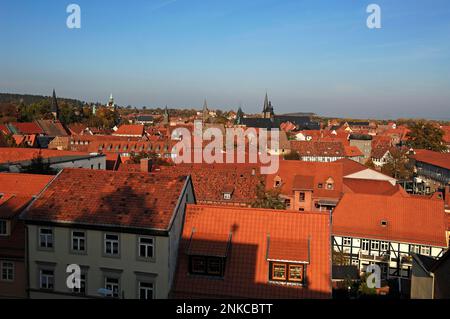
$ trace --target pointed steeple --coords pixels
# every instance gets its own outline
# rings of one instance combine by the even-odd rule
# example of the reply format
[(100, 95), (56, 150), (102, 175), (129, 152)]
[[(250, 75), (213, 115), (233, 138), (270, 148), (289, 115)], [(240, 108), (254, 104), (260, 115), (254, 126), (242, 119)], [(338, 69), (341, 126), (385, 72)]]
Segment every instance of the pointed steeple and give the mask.
[(265, 97), (263, 111), (263, 113), (267, 112), (269, 107), (269, 104), (268, 95), (266, 91)]
[(55, 94), (55, 89), (53, 89), (52, 99), (51, 108), (51, 112), (54, 118), (54, 120), (58, 120), (59, 116), (59, 109), (57, 101), (56, 92)]
[(166, 105), (164, 110), (163, 117), (163, 125), (168, 125), (170, 124), (170, 120), (169, 111), (167, 107), (167, 105)]
[(209, 117), (209, 111), (208, 106), (206, 98), (204, 101), (202, 115), (203, 121), (204, 123), (207, 122), (207, 121)]
[(235, 123), (238, 125), (242, 124), (242, 119), (244, 118), (244, 114), (241, 107), (239, 107), (236, 114), (236, 119)]

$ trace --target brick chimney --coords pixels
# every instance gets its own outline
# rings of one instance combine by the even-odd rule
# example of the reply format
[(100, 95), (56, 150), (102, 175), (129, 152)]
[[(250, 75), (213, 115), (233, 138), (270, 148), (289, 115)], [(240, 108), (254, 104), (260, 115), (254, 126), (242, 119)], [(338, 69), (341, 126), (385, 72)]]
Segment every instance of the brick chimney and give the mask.
[(146, 172), (148, 173), (152, 171), (152, 164), (151, 160), (147, 158), (144, 158), (140, 160), (140, 171), (142, 172)]

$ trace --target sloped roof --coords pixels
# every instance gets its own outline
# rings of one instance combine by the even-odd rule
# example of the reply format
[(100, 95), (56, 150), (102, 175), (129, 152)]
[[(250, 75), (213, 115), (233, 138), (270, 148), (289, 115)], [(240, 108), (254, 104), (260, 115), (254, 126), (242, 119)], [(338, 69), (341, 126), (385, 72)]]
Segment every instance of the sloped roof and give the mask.
[(418, 149), (413, 151), (415, 151), (415, 154), (413, 156), (417, 162), (418, 161), (422, 162), (450, 170), (450, 153), (441, 153), (428, 150)]
[(47, 221), (65, 223), (69, 222), (83, 224), (166, 230), (169, 226), (176, 205), (186, 181), (186, 176), (167, 176), (162, 174), (134, 173), (81, 169), (64, 169), (34, 203), (26, 214), (26, 220), (31, 221)]
[[(178, 266), (172, 295), (176, 298), (315, 298), (331, 298), (331, 274), (330, 221), (329, 214), (319, 212), (315, 213), (304, 213), (248, 208), (240, 208), (225, 206), (187, 205), (186, 220), (180, 245)], [(199, 232), (227, 236), (231, 231), (231, 248), (226, 260), (224, 278), (219, 280), (200, 276), (193, 276), (188, 274), (188, 257), (186, 249), (190, 242), (190, 237), (194, 228)], [(310, 256), (306, 271), (306, 279), (308, 284), (306, 287), (272, 284), (268, 282), (269, 271), (268, 250), (270, 241), (268, 236), (278, 242), (295, 242), (304, 247), (304, 243), (310, 239)], [(277, 251), (277, 255), (284, 252)]]
[[(333, 213), (333, 234), (341, 236), (349, 236), (401, 242), (446, 247), (447, 244), (445, 232), (447, 227), (447, 223), (444, 208), (443, 200), (426, 199), (414, 197), (390, 196), (349, 193), (344, 194)], [(387, 225), (383, 226), (380, 221), (386, 221)]]
[(117, 131), (116, 131), (111, 135), (133, 136), (143, 136), (144, 134), (144, 129), (145, 129), (144, 125), (124, 124), (119, 127)]

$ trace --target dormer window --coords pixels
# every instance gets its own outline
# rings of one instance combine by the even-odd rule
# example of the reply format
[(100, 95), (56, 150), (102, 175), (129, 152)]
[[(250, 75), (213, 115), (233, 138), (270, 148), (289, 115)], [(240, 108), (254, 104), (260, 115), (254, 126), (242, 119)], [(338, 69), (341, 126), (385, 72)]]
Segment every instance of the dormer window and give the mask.
[(275, 283), (291, 283), (303, 285), (306, 283), (305, 276), (306, 278), (306, 272), (307, 264), (309, 264), (309, 240), (304, 240), (290, 241), (279, 239), (271, 239), (268, 236), (268, 247), (267, 260), (269, 263), (269, 281)]
[(334, 182), (333, 178), (329, 177), (331, 178), (328, 178), (326, 182), (326, 186), (327, 190), (333, 190), (334, 188)]
[(223, 277), (225, 272), (226, 261), (231, 242), (231, 233), (226, 235), (214, 234), (205, 234), (193, 232), (191, 238), (187, 252), (188, 257), (189, 255), (189, 273), (193, 275), (199, 275), (217, 277)]
[(319, 183), (318, 186), (319, 189), (322, 189), (323, 188), (323, 184), (321, 183)]
[(382, 227), (386, 227), (388, 225), (388, 221), (386, 220), (381, 220), (381, 225)]
[(228, 193), (223, 193), (223, 198), (226, 200), (231, 200), (231, 193), (227, 192)]
[(274, 183), (274, 187), (280, 187), (282, 183), (282, 181), (280, 177), (278, 175), (276, 178), (275, 176)]

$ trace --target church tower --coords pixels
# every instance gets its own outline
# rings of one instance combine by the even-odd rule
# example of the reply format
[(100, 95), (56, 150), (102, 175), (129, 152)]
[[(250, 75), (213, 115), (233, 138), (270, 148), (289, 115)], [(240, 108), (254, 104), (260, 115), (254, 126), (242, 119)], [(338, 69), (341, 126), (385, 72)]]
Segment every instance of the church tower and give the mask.
[(116, 106), (114, 102), (114, 99), (112, 93), (109, 98), (109, 100), (107, 106), (110, 110), (115, 110)]
[(266, 93), (264, 103), (264, 105), (262, 115), (263, 118), (267, 118), (271, 119), (274, 117), (274, 113), (273, 108), (271, 102), (270, 100), (269, 102), (267, 91)]
[(55, 121), (57, 121), (59, 118), (59, 109), (56, 96), (55, 89), (53, 89), (52, 103), (51, 106), (51, 112)]
[(166, 104), (163, 115), (163, 119), (162, 124), (165, 125), (170, 125), (170, 117), (169, 112), (167, 106)]
[(202, 118), (204, 123), (206, 123), (209, 118), (209, 111), (207, 103), (207, 101), (205, 98), (202, 112)]

